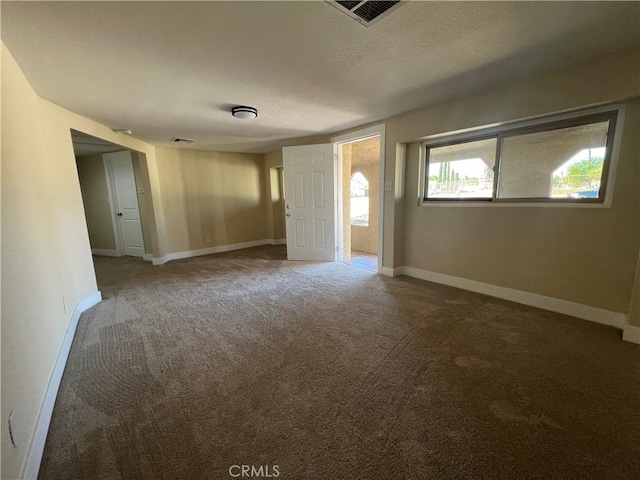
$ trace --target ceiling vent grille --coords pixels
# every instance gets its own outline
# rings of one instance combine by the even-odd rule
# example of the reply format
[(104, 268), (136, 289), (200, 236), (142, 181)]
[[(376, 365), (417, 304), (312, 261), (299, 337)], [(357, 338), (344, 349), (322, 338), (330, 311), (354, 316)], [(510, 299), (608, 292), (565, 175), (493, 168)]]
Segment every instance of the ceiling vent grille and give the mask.
[(403, 1), (327, 1), (332, 5), (355, 20), (363, 26), (368, 27), (380, 20), (407, 2)]
[(195, 141), (195, 139), (191, 139), (175, 137), (171, 139), (172, 142), (177, 143), (188, 143), (188, 144), (196, 142)]

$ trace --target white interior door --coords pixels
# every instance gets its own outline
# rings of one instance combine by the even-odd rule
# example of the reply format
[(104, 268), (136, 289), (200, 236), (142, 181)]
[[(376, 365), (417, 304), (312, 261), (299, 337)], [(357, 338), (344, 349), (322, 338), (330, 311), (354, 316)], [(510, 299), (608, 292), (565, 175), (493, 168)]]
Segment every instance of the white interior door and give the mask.
[(283, 155), (287, 253), (289, 260), (335, 261), (336, 250), (335, 237), (335, 209), (333, 144), (287, 147), (283, 147)]
[(130, 151), (122, 151), (103, 155), (104, 160), (110, 164), (113, 181), (116, 213), (125, 256), (144, 257), (144, 243), (140, 217), (132, 159)]

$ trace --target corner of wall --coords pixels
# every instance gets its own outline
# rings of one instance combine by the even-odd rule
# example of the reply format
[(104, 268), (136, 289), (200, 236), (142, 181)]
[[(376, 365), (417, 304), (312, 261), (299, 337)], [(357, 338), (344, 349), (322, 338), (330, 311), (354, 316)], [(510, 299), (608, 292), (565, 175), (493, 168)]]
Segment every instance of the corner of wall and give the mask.
[(635, 326), (627, 324), (623, 330), (623, 334), (622, 339), (631, 343), (640, 344), (640, 327)]

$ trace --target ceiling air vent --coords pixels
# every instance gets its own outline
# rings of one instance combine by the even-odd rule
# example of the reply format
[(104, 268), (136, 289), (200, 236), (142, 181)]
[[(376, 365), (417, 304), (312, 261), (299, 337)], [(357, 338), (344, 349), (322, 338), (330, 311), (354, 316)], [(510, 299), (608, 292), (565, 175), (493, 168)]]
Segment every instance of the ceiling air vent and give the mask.
[(329, 1), (327, 2), (358, 22), (366, 27), (370, 26), (401, 6), (406, 1)]
[(195, 139), (191, 139), (175, 137), (170, 140), (175, 143), (187, 143), (189, 144), (195, 142)]

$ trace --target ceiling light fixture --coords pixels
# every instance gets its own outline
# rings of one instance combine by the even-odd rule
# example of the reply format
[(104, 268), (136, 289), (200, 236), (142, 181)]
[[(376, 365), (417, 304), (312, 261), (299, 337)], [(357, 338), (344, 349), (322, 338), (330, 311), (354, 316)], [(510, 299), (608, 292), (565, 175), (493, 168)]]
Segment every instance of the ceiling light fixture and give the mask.
[(232, 108), (231, 112), (234, 117), (241, 119), (252, 119), (257, 118), (259, 112), (255, 108), (247, 106), (237, 106)]
[(127, 129), (115, 128), (111, 130), (117, 133), (121, 133), (129, 135), (132, 135), (132, 131), (129, 129)]

